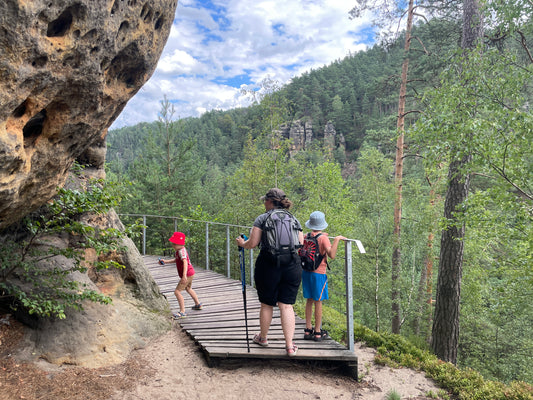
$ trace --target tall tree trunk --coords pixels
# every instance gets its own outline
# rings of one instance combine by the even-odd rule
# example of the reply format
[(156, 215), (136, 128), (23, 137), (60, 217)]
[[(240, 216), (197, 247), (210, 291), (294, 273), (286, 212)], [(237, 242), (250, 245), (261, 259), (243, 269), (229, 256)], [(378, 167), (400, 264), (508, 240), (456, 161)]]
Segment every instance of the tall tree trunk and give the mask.
[(394, 212), (393, 252), (392, 257), (392, 288), (391, 292), (392, 308), (392, 326), (391, 328), (393, 333), (400, 333), (401, 323), (400, 284), (401, 254), (401, 228), (402, 206), (403, 170), (404, 130), (405, 105), (407, 86), (407, 79), (409, 60), (408, 54), (410, 46), (413, 17), (413, 8), (414, 0), (409, 0), (408, 17), (406, 29), (406, 35), (404, 47), (404, 58), (402, 66), (400, 92), (399, 96), (397, 128), (398, 135), (396, 149), (395, 174), (396, 194)]
[(466, 200), (469, 188), (469, 177), (461, 174), (460, 169), (468, 159), (453, 160), (450, 165), (448, 177), (449, 181), (448, 188), (446, 195), (444, 215), (448, 226), (442, 231), (440, 256), (434, 319), (432, 330), (432, 348), (436, 355), (441, 359), (455, 364), (457, 360), (457, 351), (459, 335), (459, 312), (464, 242), (463, 240), (465, 229), (463, 225), (457, 224), (455, 213), (460, 205)]
[(424, 314), (427, 318), (427, 322), (425, 325), (424, 336), (427, 342), (429, 343), (431, 339), (431, 331), (430, 327), (432, 326), (432, 306), (433, 266), (433, 246), (434, 234), (431, 232), (428, 236), (428, 254), (426, 260), (425, 266), (426, 290), (426, 295), (425, 299), (426, 306), (424, 309)]
[(424, 265), (421, 271), (419, 282), (417, 298), (418, 314), (413, 323), (413, 330), (418, 337), (421, 333), (429, 344), (431, 337), (432, 313), (432, 290), (433, 268), (433, 262), (434, 256), (433, 252), (434, 234), (434, 226), (437, 225), (436, 219), (436, 215), (434, 214), (435, 204), (438, 198), (435, 192), (434, 186), (430, 183), (429, 203), (431, 212), (431, 217), (426, 247), (426, 252), (424, 261)]
[[(451, 153), (452, 159), (449, 166), (447, 189), (444, 214), (447, 222), (447, 226), (442, 233), (435, 310), (432, 332), (432, 348), (434, 352), (440, 359), (456, 364), (459, 335), (459, 326), (461, 285), (465, 227), (459, 223), (455, 214), (461, 205), (467, 198), (470, 180), (469, 175), (463, 173), (464, 167), (471, 159), (471, 154), (457, 159)], [(483, 34), (483, 28), (477, 0), (464, 0), (462, 48), (468, 50), (474, 49), (479, 39)]]

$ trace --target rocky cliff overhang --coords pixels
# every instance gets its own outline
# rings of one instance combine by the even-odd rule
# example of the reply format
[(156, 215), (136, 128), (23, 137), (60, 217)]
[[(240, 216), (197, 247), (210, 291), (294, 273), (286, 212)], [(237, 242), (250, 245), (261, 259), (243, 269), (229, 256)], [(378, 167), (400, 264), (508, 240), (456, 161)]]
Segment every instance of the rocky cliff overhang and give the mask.
[(0, 15), (0, 229), (10, 225), (54, 196), (57, 187), (62, 185), (74, 160), (100, 169), (103, 165), (107, 129), (132, 97), (153, 73), (172, 26), (177, 0), (69, 0), (43, 1), (3, 0)]

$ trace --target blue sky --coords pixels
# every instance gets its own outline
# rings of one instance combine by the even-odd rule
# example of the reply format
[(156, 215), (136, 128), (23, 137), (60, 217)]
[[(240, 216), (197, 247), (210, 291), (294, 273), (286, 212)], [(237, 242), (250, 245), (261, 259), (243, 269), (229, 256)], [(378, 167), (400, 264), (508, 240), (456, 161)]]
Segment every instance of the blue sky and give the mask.
[(292, 78), (312, 69), (317, 69), (349, 54), (365, 49), (372, 44), (374, 38), (369, 17), (350, 21), (349, 12), (357, 0), (179, 0), (174, 22), (166, 45), (152, 77), (129, 102), (110, 129), (156, 120), (161, 107), (160, 101), (166, 96), (175, 106), (175, 118), (195, 117), (214, 109), (224, 110), (250, 105), (250, 97), (242, 94), (241, 89), (257, 90), (266, 77), (284, 85)]

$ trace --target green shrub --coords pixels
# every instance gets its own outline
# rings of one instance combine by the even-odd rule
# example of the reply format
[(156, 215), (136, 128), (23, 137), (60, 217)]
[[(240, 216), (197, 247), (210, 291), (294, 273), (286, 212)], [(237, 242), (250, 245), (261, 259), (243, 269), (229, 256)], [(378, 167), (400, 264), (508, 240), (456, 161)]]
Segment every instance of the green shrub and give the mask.
[[(119, 241), (132, 231), (122, 232), (114, 228), (99, 229), (82, 222), (81, 215), (99, 215), (107, 212), (118, 203), (112, 186), (101, 180), (92, 180), (87, 185), (86, 190), (59, 189), (56, 197), (48, 204), (24, 219), (22, 228), (17, 237), (5, 235), (0, 246), (0, 299), (14, 310), (21, 308), (29, 314), (45, 317), (65, 318), (65, 309), (70, 308), (81, 310), (83, 301), (87, 300), (107, 304), (111, 302), (110, 298), (73, 279), (72, 273), (86, 273), (85, 254), (86, 249), (94, 249), (99, 258), (94, 267), (98, 269), (124, 267), (106, 256), (109, 252), (120, 251)], [(69, 247), (64, 248), (55, 241), (53, 237), (69, 235)]]
[[(513, 382), (508, 385), (498, 382), (486, 380), (477, 372), (469, 368), (461, 369), (452, 364), (440, 360), (428, 350), (419, 348), (402, 336), (385, 332), (376, 332), (362, 325), (354, 323), (354, 340), (364, 342), (368, 345), (377, 349), (377, 354), (375, 358), (376, 363), (396, 368), (405, 367), (423, 371), (442, 388), (459, 400), (533, 400), (533, 386), (524, 382)], [(338, 324), (338, 328), (331, 327), (330, 336), (338, 342), (345, 342), (345, 316), (338, 312), (323, 305), (323, 324), (329, 326)], [(295, 308), (299, 315), (305, 315), (305, 302), (298, 302)], [(442, 398), (448, 397), (440, 394)]]

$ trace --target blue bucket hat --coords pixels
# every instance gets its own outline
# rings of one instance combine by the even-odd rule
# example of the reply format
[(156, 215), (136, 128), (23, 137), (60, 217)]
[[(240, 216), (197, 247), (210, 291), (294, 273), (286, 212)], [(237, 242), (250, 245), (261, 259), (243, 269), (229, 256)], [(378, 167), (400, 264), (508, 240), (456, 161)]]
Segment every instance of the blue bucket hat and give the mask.
[(325, 220), (325, 216), (323, 212), (319, 211), (315, 211), (310, 214), (310, 218), (309, 219), (305, 224), (306, 227), (313, 230), (322, 230), (326, 229), (328, 225), (326, 221)]

